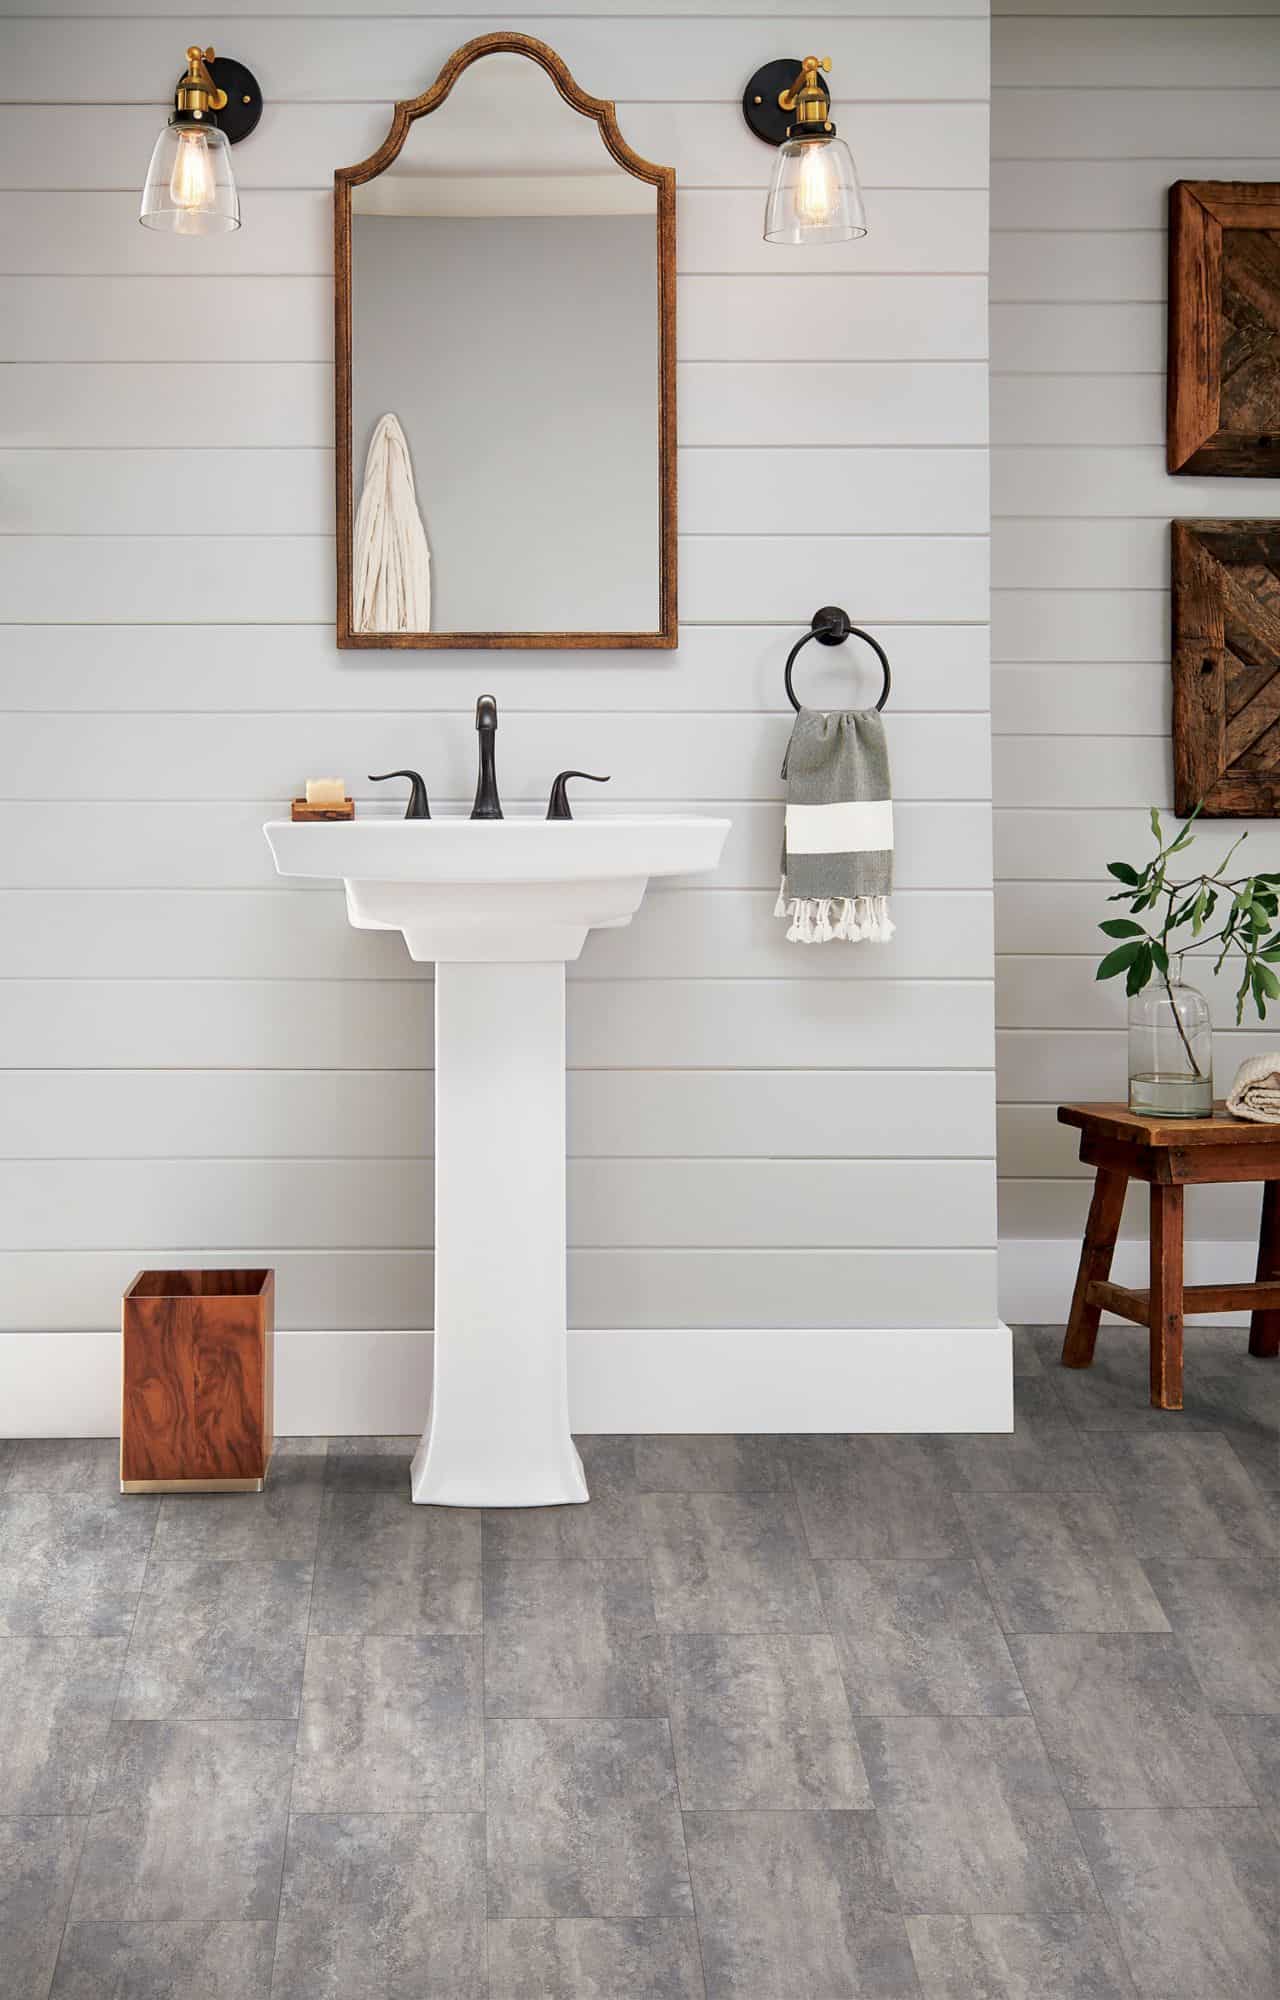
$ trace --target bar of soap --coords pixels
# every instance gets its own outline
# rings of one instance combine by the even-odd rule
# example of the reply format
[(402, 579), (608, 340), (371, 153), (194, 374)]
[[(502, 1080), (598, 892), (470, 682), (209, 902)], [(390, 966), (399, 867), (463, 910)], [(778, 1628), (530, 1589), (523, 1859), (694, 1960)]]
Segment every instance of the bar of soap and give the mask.
[(330, 805), (343, 803), (345, 799), (345, 782), (339, 778), (307, 779), (305, 791), (306, 802), (311, 805)]

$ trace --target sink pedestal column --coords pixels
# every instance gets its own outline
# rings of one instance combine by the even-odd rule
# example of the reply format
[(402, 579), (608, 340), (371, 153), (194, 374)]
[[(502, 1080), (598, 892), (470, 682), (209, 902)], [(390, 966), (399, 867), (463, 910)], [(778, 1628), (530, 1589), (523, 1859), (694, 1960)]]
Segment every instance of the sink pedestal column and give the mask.
[(411, 1489), (414, 1502), (461, 1506), (527, 1506), (586, 1501), (588, 1488), (569, 1430), (566, 1341), (565, 1089), (565, 966), (559, 959), (533, 962), (437, 962), (435, 978), (435, 1315), (433, 1390), (428, 1424), (412, 1463)]

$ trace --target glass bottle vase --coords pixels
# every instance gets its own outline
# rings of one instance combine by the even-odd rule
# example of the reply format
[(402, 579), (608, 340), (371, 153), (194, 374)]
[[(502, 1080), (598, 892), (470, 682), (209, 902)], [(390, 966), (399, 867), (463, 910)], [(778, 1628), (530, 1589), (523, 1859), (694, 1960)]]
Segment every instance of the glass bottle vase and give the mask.
[(1130, 1110), (1149, 1116), (1202, 1117), (1211, 1116), (1213, 1101), (1211, 1020), (1207, 1001), (1199, 990), (1183, 981), (1181, 958), (1172, 960), (1168, 980), (1157, 974), (1141, 993), (1131, 997), (1128, 1004), (1128, 1101)]

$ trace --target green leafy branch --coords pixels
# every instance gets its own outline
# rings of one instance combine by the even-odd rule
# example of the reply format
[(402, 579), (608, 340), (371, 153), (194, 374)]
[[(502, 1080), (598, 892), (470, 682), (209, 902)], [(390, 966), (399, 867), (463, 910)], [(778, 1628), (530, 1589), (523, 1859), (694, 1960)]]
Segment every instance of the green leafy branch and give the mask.
[(1231, 953), (1242, 960), (1241, 980), (1236, 993), (1236, 1023), (1241, 1024), (1246, 1003), (1251, 997), (1259, 1019), (1265, 1019), (1267, 1002), (1280, 999), (1280, 979), (1272, 966), (1280, 957), (1280, 935), (1276, 935), (1280, 873), (1264, 873), (1228, 878), (1227, 869), (1248, 832), (1239, 835), (1216, 870), (1174, 880), (1170, 863), (1193, 844), (1192, 827), (1201, 810), (1199, 805), (1172, 838), (1166, 840), (1157, 809), (1151, 808), (1151, 828), (1158, 850), (1141, 870), (1121, 861), (1108, 863), (1108, 873), (1122, 885), (1109, 901), (1128, 903), (1130, 915), (1104, 920), (1099, 927), (1108, 938), (1123, 940), (1101, 960), (1096, 976), (1100, 981), (1124, 974), (1127, 995), (1137, 995), (1156, 977), (1165, 987), (1174, 1020), (1195, 1076), (1200, 1074), (1173, 1000), (1171, 958), (1194, 944), (1204, 950), (1218, 945), (1213, 969), (1216, 976)]

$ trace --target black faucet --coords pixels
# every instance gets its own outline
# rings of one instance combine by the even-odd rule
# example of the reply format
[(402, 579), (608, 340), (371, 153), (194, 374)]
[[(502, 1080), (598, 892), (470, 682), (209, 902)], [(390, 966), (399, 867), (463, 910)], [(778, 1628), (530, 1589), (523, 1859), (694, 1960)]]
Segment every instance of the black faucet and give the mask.
[(495, 739), (497, 727), (497, 705), (494, 696), (484, 695), (477, 700), (475, 725), (479, 736), (479, 770), (475, 802), (470, 816), (472, 820), (500, 820), (504, 817), (499, 798), (495, 772)]
[(399, 770), (383, 774), (369, 774), (369, 782), (382, 782), (388, 779), (402, 777), (410, 780), (411, 788), (405, 814), (405, 819), (416, 820), (431, 819), (426, 785), (420, 774), (411, 770)]
[(576, 770), (566, 770), (556, 776), (551, 789), (546, 817), (550, 820), (572, 820), (572, 814), (567, 793), (567, 780), (582, 778), (598, 783), (610, 782), (609, 778)]

